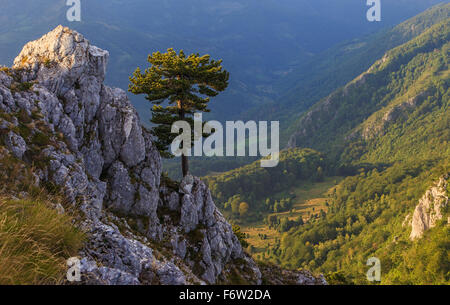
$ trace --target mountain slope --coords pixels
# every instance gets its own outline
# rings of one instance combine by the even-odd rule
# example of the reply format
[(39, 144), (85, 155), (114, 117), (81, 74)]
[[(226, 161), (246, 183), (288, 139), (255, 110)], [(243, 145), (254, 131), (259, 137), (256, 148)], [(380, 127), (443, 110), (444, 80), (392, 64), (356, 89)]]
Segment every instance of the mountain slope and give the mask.
[[(370, 67), (375, 61), (383, 56), (387, 51), (404, 43), (420, 35), (431, 26), (444, 20), (450, 16), (450, 4), (441, 4), (433, 7), (418, 15), (390, 29), (385, 29), (377, 33), (340, 44), (314, 56), (309, 60), (297, 66), (289, 73), (274, 84), (275, 91), (284, 93), (276, 101), (254, 109), (248, 113), (248, 117), (260, 117), (280, 120), (282, 127), (282, 142), (287, 143), (289, 137), (298, 127), (299, 119), (306, 110), (319, 100), (325, 97), (341, 86), (346, 84)], [(266, 109), (271, 109), (268, 115)], [(291, 114), (297, 112), (297, 116)]]
[[(449, 184), (450, 168), (450, 92), (449, 87), (450, 17), (427, 28), (420, 35), (389, 51), (358, 77), (316, 104), (299, 118), (289, 144), (297, 150), (313, 149), (323, 154), (327, 160), (324, 174), (348, 176), (329, 190), (325, 211), (302, 220), (293, 220), (289, 212), (274, 220), (270, 218), (257, 224), (279, 231), (277, 237), (271, 239), (269, 248), (260, 255), (264, 260), (289, 268), (303, 268), (327, 274), (327, 280), (333, 284), (369, 284), (366, 274), (370, 266), (365, 265), (370, 257), (377, 257), (381, 262), (381, 284), (448, 284), (450, 280), (450, 263), (448, 255), (450, 247), (448, 219), (450, 190)], [(220, 198), (227, 185), (219, 187), (213, 194)], [(252, 176), (251, 172), (247, 177), (233, 176), (228, 179), (244, 181)], [(252, 183), (264, 185), (271, 179), (266, 178)], [(249, 193), (246, 198), (254, 197), (265, 192), (260, 190), (257, 194)], [(242, 173), (244, 169), (236, 169), (232, 173)], [(224, 176), (208, 179), (220, 181)], [(292, 147), (284, 152), (288, 157)], [(286, 179), (291, 169), (286, 168)], [(285, 192), (291, 189), (287, 182)], [(300, 185), (307, 181), (295, 181)]]
[[(382, 266), (382, 284), (448, 284), (450, 280), (448, 209), (450, 161), (450, 92), (449, 87), (450, 17), (410, 41), (389, 51), (366, 72), (312, 107), (299, 121), (296, 133), (291, 137), (290, 144), (305, 147), (312, 147), (327, 154), (338, 170), (351, 176), (343, 180), (330, 195), (328, 213), (319, 218), (292, 229), (270, 250), (269, 260), (285, 266), (309, 268), (313, 270), (327, 273), (330, 283), (366, 283), (366, 262), (371, 256), (380, 259)], [(424, 233), (418, 240), (409, 240), (418, 227)], [(439, 215), (430, 228), (428, 219), (433, 219)], [(429, 209), (420, 208), (426, 202)], [(435, 201), (434, 194), (440, 194)]]
[[(338, 90), (325, 99), (313, 106), (311, 110), (304, 114), (297, 125), (297, 131), (290, 139), (290, 146), (312, 147), (320, 151), (328, 153), (334, 158), (343, 162), (350, 158), (352, 162), (378, 148), (379, 141), (386, 141), (397, 125), (416, 134), (402, 135), (406, 138), (420, 140), (419, 132), (423, 132), (428, 140), (441, 139), (442, 152), (446, 151), (445, 139), (448, 135), (446, 131), (448, 119), (448, 76), (449, 30), (450, 18), (443, 22), (434, 26), (418, 37), (405, 44), (390, 51), (367, 71), (343, 88)], [(419, 145), (404, 145), (402, 150), (402, 139), (398, 140), (392, 148), (405, 155), (405, 148), (419, 148)], [(386, 161), (395, 157), (390, 154), (378, 154), (386, 159), (366, 156), (364, 160), (375, 162)], [(427, 124), (421, 128), (433, 127), (432, 134), (419, 130), (411, 124), (418, 120)], [(433, 119), (439, 121), (440, 125), (431, 124)], [(407, 156), (418, 157), (412, 152), (408, 152)], [(397, 155), (397, 161), (402, 159)], [(361, 156), (354, 156), (357, 152)]]

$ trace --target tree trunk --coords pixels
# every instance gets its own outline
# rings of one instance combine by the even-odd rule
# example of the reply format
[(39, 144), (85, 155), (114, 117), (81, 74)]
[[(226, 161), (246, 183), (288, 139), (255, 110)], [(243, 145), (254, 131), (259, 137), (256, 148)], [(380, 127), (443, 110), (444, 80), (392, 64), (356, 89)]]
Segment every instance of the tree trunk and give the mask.
[[(188, 157), (183, 154), (182, 154), (181, 158), (182, 172), (183, 177), (185, 177), (188, 175), (189, 169)], [(185, 113), (181, 101), (178, 101), (177, 103), (178, 105), (180, 117), (181, 121), (185, 119)]]
[(189, 171), (188, 157), (183, 154), (182, 154), (181, 158), (182, 162), (182, 169), (183, 177), (187, 176)]

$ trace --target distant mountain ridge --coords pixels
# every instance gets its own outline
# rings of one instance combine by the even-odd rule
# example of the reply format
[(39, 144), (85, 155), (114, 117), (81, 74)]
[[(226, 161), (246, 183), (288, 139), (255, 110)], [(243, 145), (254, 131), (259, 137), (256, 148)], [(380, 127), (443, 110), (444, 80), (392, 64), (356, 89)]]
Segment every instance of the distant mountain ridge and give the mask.
[[(39, 37), (61, 23), (87, 35), (94, 44), (103, 46), (110, 51), (110, 68), (105, 80), (111, 85), (126, 89), (128, 85), (128, 78), (137, 66), (145, 66), (148, 53), (165, 50), (170, 47), (183, 48), (187, 52), (209, 53), (215, 58), (223, 58), (225, 67), (231, 72), (231, 84), (228, 90), (211, 103), (213, 117), (220, 120), (231, 117), (242, 118), (241, 113), (251, 107), (274, 100), (284, 89), (278, 90), (272, 85), (279, 77), (297, 63), (305, 62), (313, 54), (321, 52), (340, 42), (395, 24), (440, 1), (437, 0), (385, 0), (383, 4), (383, 22), (370, 24), (366, 19), (367, 6), (365, 1), (355, 0), (330, 1), (326, 0), (245, 1), (219, 0), (214, 1), (206, 0), (181, 1), (177, 0), (158, 1), (154, 0), (118, 0), (114, 1), (92, 0), (82, 2), (82, 22), (68, 23), (65, 15), (68, 8), (63, 0), (22, 0), (18, 1), (0, 0), (0, 63), (9, 65), (24, 43)], [(130, 96), (144, 123), (148, 123), (149, 107), (145, 100)]]
[[(441, 3), (390, 29), (386, 29), (374, 34), (332, 47), (324, 52), (316, 55), (310, 60), (297, 66), (288, 74), (274, 84), (276, 91), (284, 92), (275, 102), (254, 108), (245, 115), (249, 118), (255, 117), (280, 120), (282, 128), (282, 143), (286, 144), (291, 134), (295, 132), (298, 122), (303, 114), (320, 99), (324, 98), (335, 90), (349, 82), (368, 69), (375, 61), (379, 59), (388, 51), (418, 36), (431, 26), (444, 20), (449, 17), (450, 4)], [(267, 109), (271, 110), (267, 114)]]

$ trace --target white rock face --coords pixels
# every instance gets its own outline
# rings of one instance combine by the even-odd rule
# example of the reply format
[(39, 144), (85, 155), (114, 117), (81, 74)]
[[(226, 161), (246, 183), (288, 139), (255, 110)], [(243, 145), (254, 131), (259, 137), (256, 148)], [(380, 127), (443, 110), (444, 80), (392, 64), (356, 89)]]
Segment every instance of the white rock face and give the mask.
[(91, 45), (81, 34), (59, 25), (57, 28), (35, 41), (27, 43), (14, 62), (13, 68), (29, 70), (29, 79), (37, 79), (39, 83), (45, 86), (51, 91), (58, 95), (64, 95), (68, 90), (72, 89), (77, 81), (81, 84), (90, 81), (94, 81), (93, 87), (101, 85), (104, 80), (109, 53)]
[(412, 218), (410, 240), (414, 240), (422, 237), (425, 231), (435, 226), (437, 221), (443, 219), (442, 210), (448, 203), (449, 199), (446, 193), (448, 182), (448, 177), (441, 177), (437, 184), (429, 189), (419, 201), (419, 203), (416, 207)]
[[(199, 255), (200, 259), (194, 262), (190, 257), (185, 258), (192, 267), (197, 264), (203, 271), (200, 277), (208, 283), (214, 283), (216, 279), (221, 273), (225, 265), (231, 260), (245, 257), (243, 250), (237, 238), (233, 233), (231, 225), (227, 223), (224, 217), (214, 204), (209, 190), (203, 182), (198, 178), (188, 175), (182, 180), (178, 194), (181, 198), (181, 214), (179, 224), (185, 233), (189, 233), (201, 227), (198, 233), (203, 237), (200, 241), (200, 246), (194, 244), (194, 249)], [(185, 245), (179, 242), (174, 245), (174, 249), (176, 253), (181, 253), (185, 252)], [(255, 265), (251, 261), (248, 265)]]

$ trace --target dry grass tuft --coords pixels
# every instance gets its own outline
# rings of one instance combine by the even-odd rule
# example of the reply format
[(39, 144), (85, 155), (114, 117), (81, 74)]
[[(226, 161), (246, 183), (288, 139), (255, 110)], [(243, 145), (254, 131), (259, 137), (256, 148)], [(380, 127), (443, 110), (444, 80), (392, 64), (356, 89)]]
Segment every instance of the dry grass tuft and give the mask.
[(0, 284), (59, 284), (63, 282), (66, 268), (66, 261), (69, 257), (76, 256), (84, 241), (84, 234), (73, 226), (71, 217), (67, 215), (60, 215), (45, 203), (31, 200), (11, 200), (0, 198)]
[[(63, 284), (67, 269), (66, 264), (67, 259), (77, 255), (85, 240), (85, 234), (74, 226), (74, 220), (77, 215), (65, 204), (65, 200), (61, 190), (47, 185), (36, 185), (35, 178), (33, 174), (34, 168), (14, 157), (3, 148), (0, 142), (0, 285), (19, 284), (17, 285)], [(66, 212), (61, 215), (53, 208), (56, 202), (66, 206)]]

